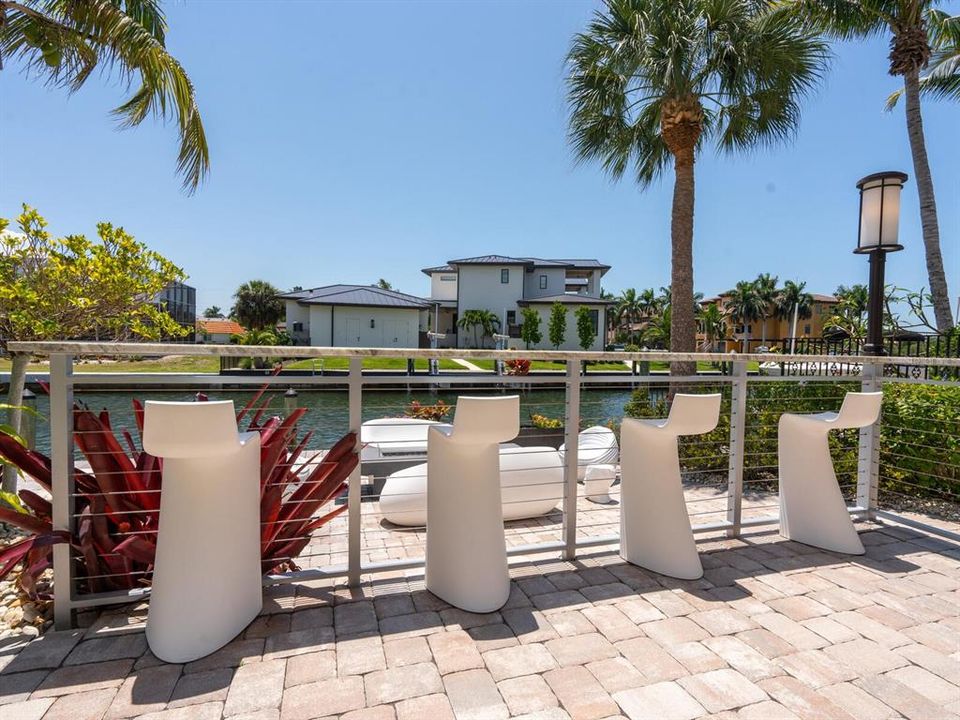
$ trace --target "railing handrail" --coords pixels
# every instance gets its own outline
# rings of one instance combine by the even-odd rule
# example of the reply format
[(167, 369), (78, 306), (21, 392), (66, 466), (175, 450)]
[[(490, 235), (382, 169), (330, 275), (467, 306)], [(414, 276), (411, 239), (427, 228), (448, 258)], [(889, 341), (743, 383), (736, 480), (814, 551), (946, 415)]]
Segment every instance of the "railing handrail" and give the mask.
[(391, 358), (510, 359), (586, 361), (735, 362), (760, 362), (835, 363), (873, 365), (960, 367), (960, 358), (936, 357), (783, 354), (777, 353), (678, 353), (667, 351), (614, 352), (604, 351), (525, 350), (334, 347), (316, 346), (269, 346), (107, 342), (73, 341), (15, 341), (7, 344), (10, 352), (48, 356), (57, 354), (125, 356), (160, 355), (234, 357), (252, 356), (285, 358), (338, 357), (357, 358), (372, 357)]

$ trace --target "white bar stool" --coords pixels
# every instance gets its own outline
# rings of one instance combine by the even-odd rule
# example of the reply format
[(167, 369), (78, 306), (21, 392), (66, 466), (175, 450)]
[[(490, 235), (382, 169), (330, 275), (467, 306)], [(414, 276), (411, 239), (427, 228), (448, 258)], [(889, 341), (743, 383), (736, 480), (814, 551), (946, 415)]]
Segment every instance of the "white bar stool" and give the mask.
[(593, 464), (586, 467), (584, 478), (584, 494), (586, 499), (592, 502), (603, 504), (610, 503), (609, 491), (616, 477), (616, 470), (613, 464)]
[(676, 394), (668, 418), (650, 420), (624, 419), (621, 428), (621, 522), (620, 555), (629, 562), (668, 576), (683, 579), (699, 579), (703, 574), (686, 507), (681, 479), (678, 452), (678, 436), (709, 433), (718, 424), (721, 394)]
[(864, 549), (851, 519), (837, 481), (829, 449), (828, 435), (831, 430), (868, 427), (878, 419), (881, 407), (882, 392), (863, 393), (847, 392), (838, 414), (832, 412), (803, 415), (786, 413), (780, 417), (778, 428), (779, 497), (780, 511), (780, 534), (786, 538), (812, 546), (848, 554), (864, 554)]
[(258, 432), (238, 433), (233, 402), (145, 402), (143, 450), (163, 459), (161, 501), (156, 558), (145, 634), (153, 654), (170, 663), (188, 662), (212, 653), (237, 636), (258, 614), (262, 607), (262, 575), (260, 565), (260, 437)]
[(495, 611), (504, 605), (509, 595), (509, 577), (507, 564), (501, 495), (499, 443), (513, 439), (519, 432), (519, 396), (489, 398), (459, 397), (453, 425), (432, 426), (428, 436), (427, 527), (425, 580), (427, 589), (450, 604), (468, 611), (480, 613)]

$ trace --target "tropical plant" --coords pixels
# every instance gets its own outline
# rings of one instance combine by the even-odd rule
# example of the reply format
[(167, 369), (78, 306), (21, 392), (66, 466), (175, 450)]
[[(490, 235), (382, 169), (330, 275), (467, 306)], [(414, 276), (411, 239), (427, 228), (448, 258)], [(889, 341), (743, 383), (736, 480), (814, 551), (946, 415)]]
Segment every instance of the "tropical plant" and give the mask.
[[(726, 151), (747, 150), (789, 138), (798, 126), (800, 100), (820, 79), (829, 53), (825, 44), (790, 14), (768, 14), (768, 3), (754, 0), (678, 0), (668, 3), (657, 0), (605, 0), (603, 10), (596, 13), (587, 31), (576, 36), (568, 58), (571, 143), (579, 160), (598, 160), (606, 172), (617, 179), (629, 171), (643, 188), (659, 177), (672, 162), (675, 174), (671, 230), (672, 259), (671, 290), (678, 302), (672, 311), (671, 351), (691, 352), (696, 348), (693, 277), (694, 164), (698, 153), (709, 139)], [(671, 368), (682, 375), (695, 371), (687, 362)]]
[(762, 315), (763, 303), (756, 290), (754, 283), (741, 280), (726, 298), (726, 309), (735, 325), (742, 325), (742, 352), (749, 352), (750, 332), (751, 323), (759, 320)]
[(522, 321), (520, 331), (521, 338), (526, 345), (527, 350), (532, 346), (542, 342), (541, 322), (541, 317), (539, 312), (533, 308), (526, 307), (521, 310), (521, 315)]
[(466, 330), (472, 330), (474, 334), (474, 348), (480, 348), (482, 344), (481, 340), (491, 336), (497, 332), (500, 326), (500, 320), (494, 312), (484, 309), (467, 309), (460, 317), (457, 324), (459, 328)]
[(548, 327), (548, 335), (549, 341), (556, 351), (564, 342), (566, 338), (567, 314), (567, 309), (563, 304), (558, 301), (552, 304)]
[[(51, 501), (26, 489), (19, 491), (20, 510), (0, 506), (0, 520), (26, 530), (27, 536), (0, 550), (0, 579), (20, 565), (19, 584), (26, 593), (34, 597), (37, 579), (50, 565), (53, 544), (69, 541), (84, 567), (84, 592), (97, 592), (129, 589), (149, 583), (155, 556), (162, 481), (162, 460), (144, 452), (129, 431), (123, 430), (118, 440), (106, 410), (98, 414), (78, 405), (74, 411), (74, 442), (89, 463), (90, 471), (75, 469), (77, 526), (73, 536), (53, 530)], [(261, 566), (263, 573), (298, 568), (294, 558), (307, 546), (313, 532), (347, 509), (346, 503), (316, 518), (317, 512), (347, 489), (346, 480), (357, 464), (356, 434), (347, 434), (323, 456), (305, 450), (312, 433), (297, 440), (296, 425), (307, 409), (299, 408), (286, 417), (264, 417), (273, 398), (262, 399), (266, 388), (262, 388), (237, 415), (238, 424), (251, 414), (246, 430), (260, 432)], [(51, 493), (51, 461), (44, 454), (28, 449), (10, 435), (0, 431), (0, 455)], [(137, 430), (142, 437), (144, 413), (141, 402), (132, 401)]]
[(393, 287), (391, 283), (383, 278), (380, 278), (376, 284), (376, 288), (387, 290), (393, 290)]
[[(781, 0), (777, 13), (796, 16), (808, 22), (813, 29), (841, 39), (852, 39), (891, 33), (888, 73), (895, 77), (902, 77), (907, 129), (919, 198), (921, 222), (929, 283), (938, 328), (942, 333), (954, 325), (942, 256), (934, 186), (928, 159), (921, 112), (921, 73), (928, 65), (935, 46), (949, 43), (949, 38), (960, 35), (956, 20), (936, 11), (937, 0)], [(957, 97), (960, 81), (956, 75), (958, 59), (947, 50), (947, 57), (937, 58), (939, 72), (929, 91)], [(927, 32), (934, 32), (933, 44)]]
[(717, 352), (718, 341), (722, 341), (726, 336), (726, 323), (724, 314), (717, 304), (710, 304), (701, 308), (698, 316), (698, 320), (704, 336), (704, 343), (702, 349), (709, 352)]
[(775, 312), (775, 303), (778, 292), (778, 277), (767, 273), (760, 273), (754, 281), (755, 290), (758, 297), (762, 304), (760, 321), (761, 327), (761, 344), (766, 347), (766, 331), (767, 319)]
[(842, 285), (838, 287), (834, 293), (838, 300), (831, 314), (824, 322), (824, 330), (829, 331), (840, 332), (861, 343), (864, 339), (866, 334), (866, 319), (869, 296), (867, 286), (860, 284), (856, 284), (849, 287)]
[(642, 304), (637, 292), (634, 288), (627, 288), (616, 298), (613, 313), (616, 319), (616, 324), (619, 329), (626, 329), (632, 332), (635, 325), (644, 315)]
[[(928, 39), (932, 53), (925, 72), (921, 74), (919, 82), (920, 96), (935, 99), (945, 99), (960, 101), (960, 15), (951, 16), (942, 10), (930, 9), (927, 14)], [(898, 89), (887, 98), (886, 110), (892, 110), (903, 95), (903, 89)]]
[(797, 324), (799, 319), (807, 319), (811, 317), (813, 312), (813, 296), (805, 290), (806, 281), (795, 282), (791, 280), (786, 280), (783, 287), (778, 291), (774, 299), (774, 311), (777, 318), (784, 320), (791, 320), (790, 333), (791, 343), (790, 350), (791, 354), (795, 349), (795, 340), (797, 336)]
[(278, 297), (279, 291), (269, 282), (261, 280), (251, 280), (240, 285), (234, 294), (235, 303), (231, 311), (231, 317), (235, 318), (240, 324), (252, 330), (273, 329), (284, 316), (285, 310), (283, 301)]
[[(185, 279), (182, 270), (123, 230), (108, 223), (97, 224), (98, 242), (81, 235), (53, 238), (46, 229), (47, 221), (33, 208), (25, 204), (16, 221), (20, 232), (7, 231), (9, 220), (0, 217), (0, 354), (10, 354), (12, 362), (8, 395), (8, 425), (20, 433), (21, 402), (29, 357), (22, 353), (9, 353), (8, 342), (15, 341), (68, 340), (85, 338), (119, 340), (135, 337), (158, 340), (162, 337), (180, 337), (188, 332), (156, 303), (157, 295), (171, 283)], [(4, 470), (3, 489), (8, 492), (16, 491), (16, 473), (8, 468)]]
[(508, 375), (521, 376), (529, 374), (531, 367), (531, 361), (527, 359), (513, 359), (505, 361), (504, 365)]
[(203, 317), (209, 319), (213, 319), (222, 318), (223, 314), (222, 309), (218, 306), (214, 305), (206, 308), (203, 312)]
[(453, 410), (454, 406), (446, 403), (442, 400), (438, 399), (435, 404), (425, 405), (416, 400), (410, 402), (404, 412), (404, 416), (417, 419), (435, 421), (439, 422), (445, 419), (449, 413)]
[(150, 116), (176, 117), (180, 139), (177, 169), (187, 190), (193, 192), (209, 170), (209, 150), (192, 83), (181, 65), (166, 49), (167, 21), (157, 0), (0, 0), (0, 57), (5, 61), (14, 58), (21, 62), (31, 76), (42, 77), (49, 83), (77, 92), (98, 67), (108, 76), (115, 75), (125, 86), (136, 85), (133, 94), (113, 111), (123, 128), (137, 126)]
[(670, 305), (667, 305), (647, 323), (642, 333), (642, 339), (645, 345), (652, 346), (658, 348), (667, 349), (671, 347), (672, 318), (672, 309)]
[(530, 417), (531, 423), (535, 428), (542, 429), (558, 429), (563, 427), (563, 420), (559, 418), (552, 418), (541, 414), (531, 413)]
[(575, 311), (575, 316), (579, 347), (584, 351), (588, 350), (593, 346), (598, 332), (591, 309), (582, 305)]

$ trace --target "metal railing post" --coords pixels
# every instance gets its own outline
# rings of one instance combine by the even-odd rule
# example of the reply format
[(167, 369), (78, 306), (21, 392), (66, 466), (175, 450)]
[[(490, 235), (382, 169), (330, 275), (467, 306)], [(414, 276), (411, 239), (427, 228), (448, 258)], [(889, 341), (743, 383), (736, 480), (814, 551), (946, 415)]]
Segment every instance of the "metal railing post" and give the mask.
[(565, 435), (563, 524), (564, 558), (570, 560), (576, 558), (578, 479), (578, 442), (580, 419), (580, 394), (581, 386), (579, 361), (568, 360), (566, 367), (565, 400)]
[[(73, 536), (74, 494), (73, 390), (72, 356), (64, 354), (52, 354), (50, 358), (50, 430), (52, 485), (52, 526), (55, 531), (64, 531)], [(74, 582), (70, 543), (61, 543), (53, 546), (54, 601), (54, 625), (57, 630), (71, 629), (73, 623)]]
[[(867, 518), (874, 519), (878, 504), (880, 430), (882, 415), (873, 425), (862, 428), (859, 433), (859, 442), (857, 484), (857, 505), (867, 511)], [(862, 368), (861, 391), (866, 392), (875, 392), (881, 390), (882, 365), (865, 363)]]
[[(349, 476), (348, 495), (348, 585), (354, 587), (360, 585), (361, 569), (361, 546), (362, 542), (361, 531), (361, 468), (359, 463)], [(349, 362), (348, 393), (349, 431), (356, 433), (355, 451), (360, 454), (361, 448), (360, 438), (362, 419), (362, 358), (352, 357)]]
[(748, 364), (743, 361), (733, 361), (732, 368), (729, 450), (727, 520), (731, 525), (727, 531), (727, 537), (736, 537), (741, 533), (744, 453), (747, 395), (748, 391), (746, 370)]

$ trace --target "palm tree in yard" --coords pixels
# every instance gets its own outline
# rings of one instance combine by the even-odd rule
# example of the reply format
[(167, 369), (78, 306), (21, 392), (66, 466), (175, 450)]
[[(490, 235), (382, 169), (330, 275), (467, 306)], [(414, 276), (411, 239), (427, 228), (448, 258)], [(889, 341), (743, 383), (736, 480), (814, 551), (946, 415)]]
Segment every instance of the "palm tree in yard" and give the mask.
[(708, 304), (699, 311), (698, 321), (704, 333), (704, 343), (703, 350), (709, 352), (716, 352), (718, 341), (722, 341), (725, 337), (726, 333), (726, 325), (725, 316), (717, 304)]
[(636, 290), (633, 288), (627, 288), (617, 297), (614, 311), (618, 327), (621, 329), (625, 327), (632, 331), (634, 324), (639, 321), (642, 315), (642, 306)]
[(920, 205), (920, 213), (930, 291), (938, 330), (944, 333), (954, 325), (940, 245), (939, 227), (933, 182), (928, 160), (921, 113), (921, 72), (927, 68), (934, 50), (947, 52), (935, 57), (936, 79), (932, 81), (926, 76), (925, 91), (934, 95), (960, 97), (960, 79), (957, 74), (958, 56), (950, 52), (951, 36), (955, 50), (960, 32), (957, 19), (936, 10), (937, 0), (783, 0), (781, 11), (803, 17), (815, 29), (842, 39), (858, 38), (887, 33), (891, 34), (888, 73), (896, 77), (902, 77), (907, 129)]
[(137, 126), (149, 116), (176, 117), (180, 139), (177, 169), (188, 192), (195, 190), (209, 169), (208, 147), (192, 83), (181, 65), (165, 48), (166, 20), (157, 0), (0, 0), (0, 68), (12, 58), (18, 59), (32, 75), (45, 78), (49, 83), (67, 88), (71, 92), (79, 90), (98, 67), (107, 75), (114, 74), (124, 84), (134, 84), (133, 94), (112, 112), (123, 127)]
[(778, 277), (770, 275), (769, 273), (763, 273), (758, 275), (754, 282), (755, 290), (762, 303), (762, 309), (760, 321), (761, 325), (761, 344), (766, 347), (766, 326), (767, 318), (772, 314), (777, 293)]
[(793, 353), (795, 349), (795, 340), (797, 336), (797, 324), (799, 318), (807, 319), (812, 316), (813, 306), (813, 296), (805, 290), (806, 282), (796, 282), (789, 280), (784, 283), (784, 287), (777, 293), (775, 300), (775, 311), (778, 318), (791, 320), (790, 339), (791, 337), (790, 352)]
[(251, 280), (240, 285), (234, 295), (235, 303), (230, 313), (241, 325), (253, 330), (273, 329), (284, 315), (284, 305), (278, 296), (279, 291), (268, 282), (261, 280)]
[(732, 320), (735, 325), (742, 325), (742, 352), (749, 352), (750, 332), (750, 325), (762, 317), (763, 303), (756, 289), (755, 284), (751, 282), (742, 281), (737, 283), (735, 289), (731, 291), (726, 300), (727, 310)]
[[(769, 14), (768, 3), (755, 0), (674, 0), (605, 0), (603, 9), (595, 14), (587, 30), (575, 37), (568, 58), (568, 94), (571, 107), (570, 136), (578, 160), (597, 160), (613, 179), (628, 173), (644, 188), (673, 165), (674, 179), (671, 233), (672, 258), (671, 289), (674, 298), (670, 349), (677, 352), (694, 352), (696, 329), (693, 296), (693, 240), (695, 160), (707, 141), (726, 151), (748, 150), (788, 139), (798, 126), (801, 98), (820, 81), (828, 55), (827, 46), (790, 13)], [(675, 364), (671, 371), (689, 375), (695, 369), (689, 364)]]

